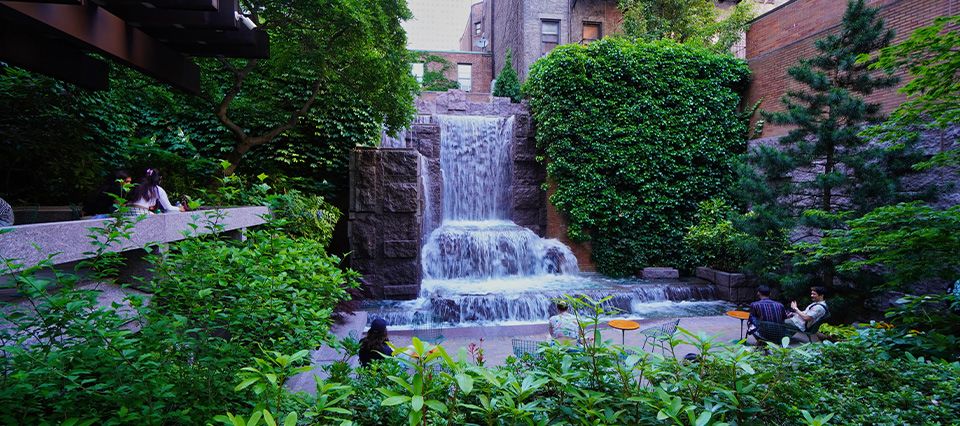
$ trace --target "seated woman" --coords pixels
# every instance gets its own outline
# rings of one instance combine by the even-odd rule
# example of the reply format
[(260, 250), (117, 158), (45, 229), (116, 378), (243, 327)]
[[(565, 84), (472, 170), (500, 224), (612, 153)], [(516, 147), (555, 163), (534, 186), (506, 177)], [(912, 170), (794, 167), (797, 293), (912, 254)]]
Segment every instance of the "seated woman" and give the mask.
[(159, 203), (160, 207), (166, 212), (177, 211), (184, 211), (183, 206), (173, 206), (170, 202), (166, 192), (160, 185), (162, 178), (160, 174), (157, 170), (151, 168), (146, 170), (145, 175), (128, 195), (129, 205), (129, 210), (126, 216), (131, 216), (135, 217), (145, 214), (151, 214), (150, 209), (154, 204)]
[(380, 360), (391, 354), (393, 350), (385, 343), (389, 340), (386, 328), (386, 321), (380, 318), (375, 318), (371, 324), (366, 336), (360, 340), (360, 347), (358, 355), (361, 366), (367, 366), (373, 361)]
[(580, 337), (580, 326), (575, 316), (568, 311), (568, 306), (566, 301), (561, 300), (557, 302), (557, 315), (549, 317), (549, 329), (551, 337), (557, 341), (570, 341), (577, 342)]

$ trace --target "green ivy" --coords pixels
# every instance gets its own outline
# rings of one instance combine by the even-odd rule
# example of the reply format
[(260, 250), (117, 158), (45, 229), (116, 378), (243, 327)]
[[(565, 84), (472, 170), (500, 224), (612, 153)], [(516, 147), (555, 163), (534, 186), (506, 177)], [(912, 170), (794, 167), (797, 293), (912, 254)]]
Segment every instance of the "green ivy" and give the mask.
[(746, 63), (727, 55), (714, 54), (705, 49), (668, 42), (636, 43), (621, 39), (605, 39), (587, 46), (575, 45), (562, 46), (534, 64), (525, 87), (537, 125), (537, 142), (548, 158), (547, 171), (558, 188), (550, 200), (569, 220), (569, 236), (575, 240), (592, 242), (594, 262), (601, 273), (617, 276), (632, 275), (643, 267), (656, 265), (685, 267), (683, 239), (700, 201), (724, 196), (732, 181), (734, 156), (745, 150), (746, 125), (737, 113), (740, 95), (750, 73)]

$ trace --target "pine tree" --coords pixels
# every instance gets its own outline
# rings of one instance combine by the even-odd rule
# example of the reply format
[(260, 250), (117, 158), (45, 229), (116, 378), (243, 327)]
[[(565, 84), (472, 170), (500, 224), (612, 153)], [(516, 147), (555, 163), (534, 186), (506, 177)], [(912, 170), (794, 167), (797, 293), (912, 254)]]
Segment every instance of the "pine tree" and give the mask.
[(496, 81), (492, 96), (503, 97), (507, 97), (511, 98), (512, 102), (517, 103), (521, 101), (521, 92), (519, 80), (516, 72), (513, 67), (512, 52), (509, 48), (507, 51), (504, 65)]
[[(894, 86), (899, 79), (886, 75), (873, 75), (868, 68), (875, 61), (864, 56), (888, 45), (893, 37), (892, 31), (885, 29), (877, 9), (866, 7), (863, 0), (854, 0), (849, 2), (838, 34), (828, 36), (815, 42), (817, 54), (788, 69), (789, 76), (803, 85), (803, 89), (790, 91), (782, 98), (783, 112), (762, 113), (770, 122), (796, 126), (779, 141), (780, 147), (762, 146), (751, 151), (740, 189), (754, 213), (751, 232), (762, 233), (773, 227), (794, 228), (794, 240), (821, 237), (824, 230), (836, 228), (840, 223), (838, 214), (859, 216), (877, 207), (897, 201), (899, 189), (898, 177), (909, 170), (908, 150), (884, 148), (857, 135), (863, 125), (882, 121), (879, 104), (866, 102), (864, 98), (875, 90)], [(834, 274), (832, 264), (825, 262), (817, 267), (822, 285), (832, 286)], [(805, 286), (814, 282), (813, 276), (804, 275), (795, 283)]]

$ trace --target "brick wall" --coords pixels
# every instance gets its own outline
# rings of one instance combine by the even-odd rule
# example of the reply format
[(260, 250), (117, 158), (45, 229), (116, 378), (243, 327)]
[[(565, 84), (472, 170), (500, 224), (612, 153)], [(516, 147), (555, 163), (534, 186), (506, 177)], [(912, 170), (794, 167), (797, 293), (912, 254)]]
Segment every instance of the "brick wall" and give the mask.
[(620, 25), (622, 21), (622, 14), (617, 6), (617, 2), (609, 0), (577, 0), (576, 4), (571, 10), (570, 15), (569, 40), (574, 43), (581, 43), (583, 34), (582, 30), (584, 21), (601, 23), (602, 37), (620, 32)]
[[(466, 23), (464, 31), (460, 39), (460, 50), (465, 51), (488, 51), (489, 45), (483, 49), (479, 48), (476, 43), (481, 37), (485, 37), (489, 40), (489, 18), (485, 16), (486, 2), (480, 2), (471, 5), (471, 11)], [(481, 25), (481, 32), (477, 35), (475, 25), (479, 21)]]
[[(798, 59), (814, 56), (814, 41), (838, 30), (846, 5), (846, 1), (834, 0), (794, 0), (758, 18), (747, 32), (746, 57), (753, 74), (753, 80), (744, 103), (749, 106), (763, 98), (761, 108), (770, 111), (779, 111), (783, 109), (780, 99), (786, 91), (803, 88), (787, 75), (787, 69), (797, 63)], [(887, 27), (896, 31), (895, 43), (903, 40), (918, 27), (929, 25), (935, 17), (960, 13), (960, 0), (869, 0), (868, 5), (878, 7)], [(875, 92), (867, 97), (867, 101), (881, 104), (884, 112), (888, 112), (904, 101), (904, 96), (896, 92), (900, 86)], [(769, 124), (764, 127), (763, 137), (785, 135), (791, 128), (784, 126), (774, 126)]]
[(523, 51), (525, 42), (520, 35), (522, 25), (522, 4), (520, 0), (486, 0), (484, 4), (488, 4), (488, 16), (490, 16), (492, 30), (491, 45), (493, 56), (494, 79), (504, 66), (507, 49), (512, 50), (514, 55), (513, 64), (518, 71), (523, 66), (520, 57)]
[(450, 62), (451, 66), (446, 75), (447, 78), (457, 82), (457, 64), (472, 64), (472, 88), (471, 93), (491, 93), (492, 69), (492, 57), (491, 53), (475, 52), (428, 51), (428, 53), (442, 57)]

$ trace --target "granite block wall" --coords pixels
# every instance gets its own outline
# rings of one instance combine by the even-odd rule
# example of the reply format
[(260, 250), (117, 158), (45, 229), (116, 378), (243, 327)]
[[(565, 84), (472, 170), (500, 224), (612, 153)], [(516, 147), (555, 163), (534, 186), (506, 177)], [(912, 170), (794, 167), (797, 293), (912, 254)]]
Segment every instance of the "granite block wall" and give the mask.
[(421, 277), (420, 256), (420, 240), (423, 205), (421, 167), (422, 156), (413, 149), (392, 149), (358, 148), (352, 154), (350, 165), (351, 184), (348, 228), (351, 253), (351, 267), (363, 274), (364, 290), (370, 298), (411, 299), (418, 297)]

